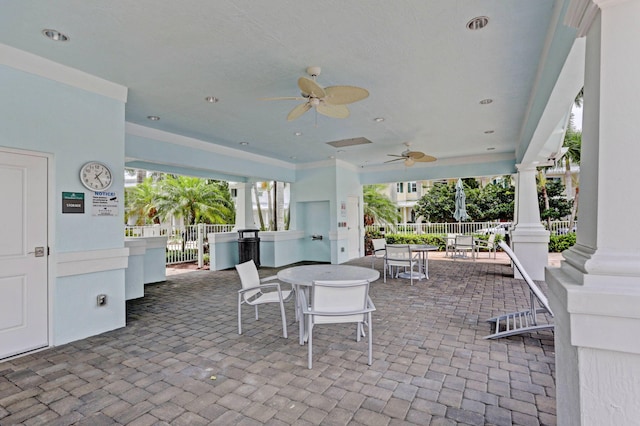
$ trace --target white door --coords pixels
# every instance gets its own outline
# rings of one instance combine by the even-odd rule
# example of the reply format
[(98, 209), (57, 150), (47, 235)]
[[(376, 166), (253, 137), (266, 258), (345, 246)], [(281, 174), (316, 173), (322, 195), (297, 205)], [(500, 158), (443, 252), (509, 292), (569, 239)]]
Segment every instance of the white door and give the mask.
[(0, 236), (0, 359), (43, 347), (48, 346), (48, 306), (47, 257), (48, 253), (47, 232), (47, 158), (0, 151), (0, 197), (2, 204), (0, 211), (0, 221), (2, 232)]
[(360, 257), (360, 225), (361, 220), (359, 213), (359, 206), (358, 197), (354, 196), (348, 196), (347, 215), (348, 243), (348, 253), (349, 259)]

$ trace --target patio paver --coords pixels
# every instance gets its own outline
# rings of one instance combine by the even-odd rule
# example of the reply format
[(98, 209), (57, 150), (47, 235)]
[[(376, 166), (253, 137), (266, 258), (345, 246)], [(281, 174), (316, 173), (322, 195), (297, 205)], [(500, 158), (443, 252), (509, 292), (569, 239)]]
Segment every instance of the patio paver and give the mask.
[[(167, 282), (146, 286), (144, 298), (127, 302), (127, 327), (0, 363), (0, 424), (51, 425), (165, 424), (188, 425), (223, 424), (316, 424), (339, 425), (443, 424), (500, 425), (523, 424), (555, 424), (555, 374), (553, 332), (546, 331), (492, 341), (482, 339), (491, 331), (485, 319), (508, 310), (517, 310), (527, 306), (528, 292), (523, 281), (514, 280), (505, 259), (449, 262), (436, 257), (429, 262), (430, 280), (415, 281), (412, 288), (405, 279), (378, 280), (371, 285), (371, 295), (378, 310), (374, 314), (374, 365), (366, 365), (366, 339), (355, 343), (353, 327), (321, 326), (314, 333), (314, 369), (307, 370), (307, 347), (299, 345), (292, 304), (288, 303), (289, 339), (283, 339), (278, 308), (269, 306), (260, 308), (260, 321), (254, 321), (252, 309), (244, 309), (243, 335), (237, 335), (236, 303), (239, 280), (235, 271), (197, 271), (167, 276)], [(370, 268), (370, 257), (348, 262)], [(260, 276), (272, 275), (276, 270), (263, 267)]]

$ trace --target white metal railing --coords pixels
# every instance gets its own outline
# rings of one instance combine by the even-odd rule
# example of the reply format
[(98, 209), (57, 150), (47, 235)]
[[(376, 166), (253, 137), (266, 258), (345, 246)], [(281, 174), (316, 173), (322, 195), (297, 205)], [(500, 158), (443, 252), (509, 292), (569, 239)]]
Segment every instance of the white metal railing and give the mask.
[[(371, 225), (365, 227), (366, 231), (399, 234), (445, 234), (449, 233), (466, 234), (507, 233), (511, 222), (503, 222), (489, 221), (491, 222), (431, 223), (403, 223), (391, 225)], [(564, 221), (551, 221), (549, 224), (545, 221), (541, 222), (543, 226), (549, 230), (554, 235), (560, 235), (575, 232), (578, 222), (574, 222), (573, 229), (569, 229), (570, 221), (566, 220)]]
[(203, 259), (207, 237), (208, 233), (214, 233), (229, 232), (233, 230), (235, 224), (200, 224), (179, 227), (164, 225), (134, 226), (125, 226), (125, 237), (134, 238), (165, 236), (167, 237), (166, 259), (166, 265), (173, 264), (184, 263), (198, 261), (199, 268), (203, 266)]

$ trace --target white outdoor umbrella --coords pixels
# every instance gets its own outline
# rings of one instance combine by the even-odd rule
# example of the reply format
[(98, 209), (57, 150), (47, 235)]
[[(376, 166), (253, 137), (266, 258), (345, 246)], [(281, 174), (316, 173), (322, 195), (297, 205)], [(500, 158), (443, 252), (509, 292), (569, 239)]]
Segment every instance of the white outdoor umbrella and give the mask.
[(461, 229), (461, 221), (469, 219), (469, 217), (466, 211), (466, 196), (464, 191), (463, 184), (461, 179), (459, 179), (456, 185), (455, 204), (454, 218), (458, 221), (459, 225), (459, 233)]

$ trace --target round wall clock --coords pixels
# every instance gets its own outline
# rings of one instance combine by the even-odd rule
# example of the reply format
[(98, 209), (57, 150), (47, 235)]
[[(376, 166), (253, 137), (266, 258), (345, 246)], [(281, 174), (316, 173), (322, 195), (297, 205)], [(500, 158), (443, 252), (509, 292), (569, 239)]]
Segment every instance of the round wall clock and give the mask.
[(110, 187), (112, 183), (112, 173), (108, 166), (102, 163), (96, 161), (92, 161), (83, 165), (80, 171), (80, 179), (83, 185), (88, 189), (92, 191), (103, 191)]

